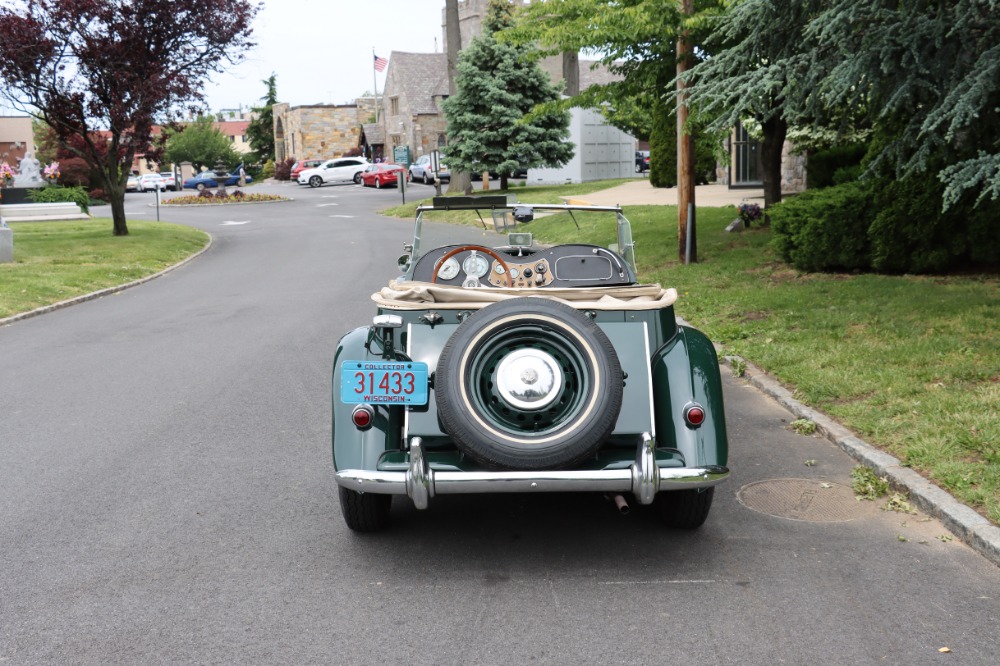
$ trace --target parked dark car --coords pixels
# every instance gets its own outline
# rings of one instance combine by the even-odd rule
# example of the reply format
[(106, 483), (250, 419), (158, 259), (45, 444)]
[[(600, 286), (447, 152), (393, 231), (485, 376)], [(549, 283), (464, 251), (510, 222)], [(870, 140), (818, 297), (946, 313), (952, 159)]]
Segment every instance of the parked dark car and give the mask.
[[(339, 340), (333, 367), (332, 449), (342, 513), (348, 528), (362, 532), (379, 530), (388, 523), (393, 495), (409, 496), (417, 509), (426, 509), (436, 495), (478, 493), (597, 492), (625, 511), (630, 503), (653, 506), (668, 526), (693, 530), (707, 520), (715, 487), (729, 476), (727, 435), (719, 363), (710, 339), (674, 318), (675, 290), (638, 282), (630, 224), (619, 207), (512, 203), (504, 196), (440, 197), (417, 209), (413, 238), (399, 262), (402, 275), (371, 296), (377, 307), (372, 323), (350, 331)], [(473, 209), (507, 234), (488, 246), (461, 242), (423, 248), (423, 215)], [(606, 220), (611, 246), (576, 243), (552, 246), (535, 245), (523, 228), (537, 213), (574, 220), (583, 216), (597, 229)]]
[[(220, 180), (213, 171), (206, 171), (199, 174), (192, 178), (185, 180), (183, 186), (186, 189), (195, 189), (199, 191), (209, 188), (217, 188)], [(222, 176), (226, 186), (234, 186), (239, 184), (239, 175), (227, 173)], [(250, 175), (246, 175), (246, 183), (250, 183), (253, 179)]]
[(650, 166), (650, 151), (635, 151), (635, 173), (642, 173), (649, 170)]

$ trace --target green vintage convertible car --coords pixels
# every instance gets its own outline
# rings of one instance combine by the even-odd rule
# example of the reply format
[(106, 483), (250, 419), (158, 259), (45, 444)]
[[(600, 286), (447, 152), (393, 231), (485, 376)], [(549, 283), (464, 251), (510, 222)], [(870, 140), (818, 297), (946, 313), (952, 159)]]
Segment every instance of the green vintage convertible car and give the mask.
[[(620, 207), (519, 204), (500, 197), (438, 197), (417, 211), (413, 241), (399, 262), (403, 275), (372, 296), (378, 310), (371, 324), (348, 332), (339, 342), (333, 368), (333, 457), (343, 516), (349, 528), (365, 533), (387, 526), (393, 495), (405, 495), (421, 510), (437, 495), (479, 493), (597, 492), (607, 495), (624, 512), (634, 503), (653, 506), (671, 527), (698, 528), (709, 515), (715, 486), (728, 478), (728, 448), (719, 365), (712, 343), (699, 331), (675, 322), (675, 290), (637, 282), (631, 227)], [(455, 244), (427, 249), (421, 246), (424, 215), (432, 210), (477, 210), (484, 225), (503, 234), (495, 246)], [(539, 215), (566, 214), (574, 219), (603, 214), (613, 245), (570, 244), (545, 247), (533, 243), (528, 223)]]

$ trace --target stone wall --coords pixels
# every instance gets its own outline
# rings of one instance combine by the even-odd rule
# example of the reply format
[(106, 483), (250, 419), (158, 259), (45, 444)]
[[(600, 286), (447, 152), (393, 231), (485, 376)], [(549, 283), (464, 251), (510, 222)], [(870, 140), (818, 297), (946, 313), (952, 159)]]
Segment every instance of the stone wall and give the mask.
[(284, 103), (274, 105), (276, 152), (278, 159), (293, 157), (297, 159), (325, 159), (342, 155), (348, 151), (358, 147), (361, 131), (361, 125), (374, 115), (375, 103), (374, 98), (362, 98), (356, 104), (344, 105), (322, 105), (291, 107)]

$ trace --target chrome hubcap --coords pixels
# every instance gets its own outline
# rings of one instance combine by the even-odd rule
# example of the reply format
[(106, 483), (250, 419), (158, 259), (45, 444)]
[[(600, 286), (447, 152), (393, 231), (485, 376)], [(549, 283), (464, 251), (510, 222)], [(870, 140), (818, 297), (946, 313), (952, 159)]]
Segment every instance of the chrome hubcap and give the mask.
[(562, 384), (561, 370), (555, 358), (547, 352), (531, 348), (521, 348), (509, 354), (500, 362), (496, 372), (496, 384), (499, 395), (504, 402), (516, 408), (526, 410), (538, 410), (546, 408), (558, 397)]

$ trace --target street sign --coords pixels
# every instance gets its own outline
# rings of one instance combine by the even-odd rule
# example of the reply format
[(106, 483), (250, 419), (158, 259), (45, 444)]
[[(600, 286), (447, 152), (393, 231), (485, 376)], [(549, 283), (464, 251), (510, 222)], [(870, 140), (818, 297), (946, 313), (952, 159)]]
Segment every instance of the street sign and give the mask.
[(393, 150), (393, 162), (408, 168), (411, 162), (409, 146), (396, 146)]

